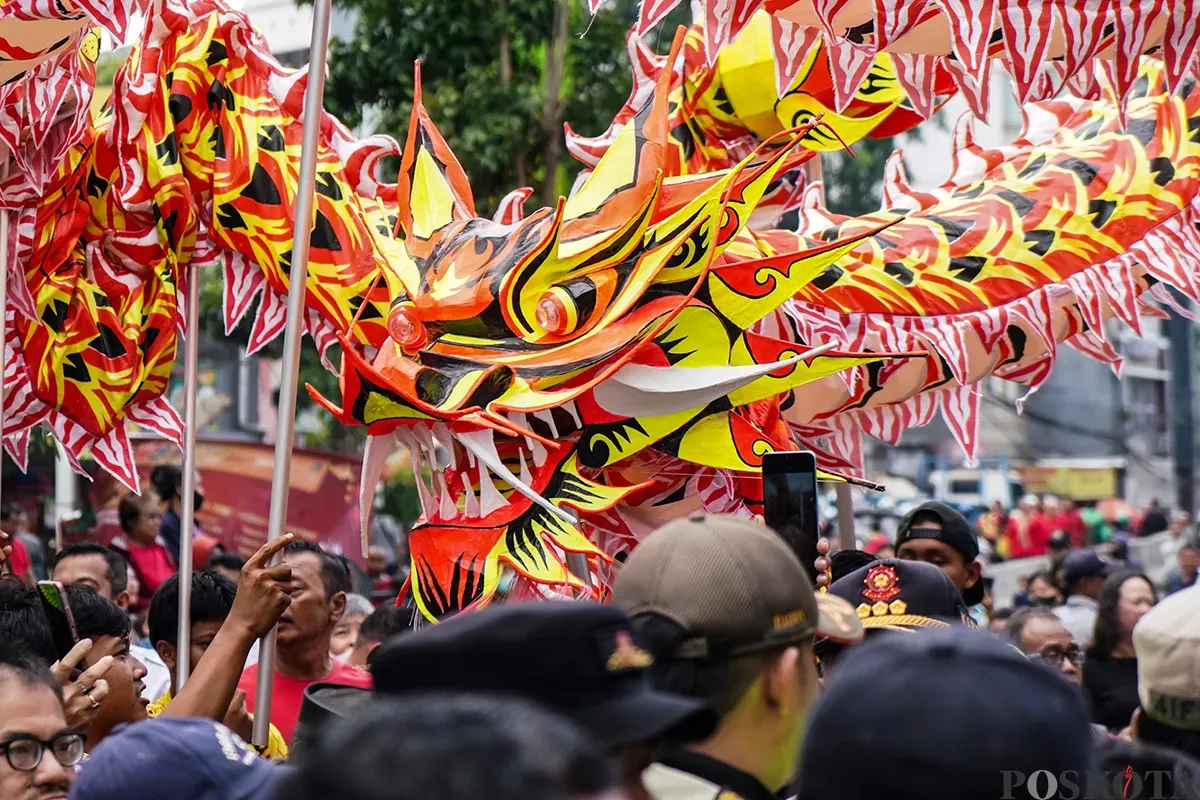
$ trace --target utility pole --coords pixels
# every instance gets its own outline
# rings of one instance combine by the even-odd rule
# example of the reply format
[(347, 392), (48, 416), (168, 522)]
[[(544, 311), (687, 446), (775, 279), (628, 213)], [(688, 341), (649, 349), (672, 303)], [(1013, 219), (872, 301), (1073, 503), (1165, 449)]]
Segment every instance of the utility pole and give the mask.
[[(1165, 323), (1169, 344), (1170, 397), (1169, 412), (1171, 435), (1171, 452), (1176, 481), (1177, 496), (1176, 501), (1178, 508), (1191, 514), (1195, 514), (1195, 472), (1196, 452), (1194, 414), (1195, 354), (1196, 342), (1193, 322), (1171, 310), (1170, 317)], [(1176, 291), (1176, 298), (1182, 308), (1187, 309), (1190, 302)]]

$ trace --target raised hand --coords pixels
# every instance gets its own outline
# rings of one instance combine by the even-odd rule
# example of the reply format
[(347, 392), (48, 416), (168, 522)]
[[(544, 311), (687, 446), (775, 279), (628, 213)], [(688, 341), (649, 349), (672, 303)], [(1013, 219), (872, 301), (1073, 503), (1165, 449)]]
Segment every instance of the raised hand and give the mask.
[(818, 571), (817, 582), (818, 587), (828, 587), (831, 583), (831, 559), (828, 557), (831, 549), (831, 543), (829, 539), (821, 536), (817, 541), (816, 548), (818, 555), (814, 562), (814, 568)]
[(285, 565), (269, 566), (272, 557), (293, 540), (293, 534), (286, 534), (263, 545), (243, 566), (234, 602), (226, 624), (236, 625), (250, 632), (255, 639), (263, 636), (273, 627), (290, 604), (291, 569)]
[(76, 644), (67, 655), (53, 665), (50, 670), (64, 687), (64, 712), (68, 726), (78, 730), (86, 729), (109, 691), (109, 686), (103, 678), (115, 661), (112, 656), (106, 655), (72, 681), (71, 676), (90, 651), (94, 642), (89, 639), (83, 639)]

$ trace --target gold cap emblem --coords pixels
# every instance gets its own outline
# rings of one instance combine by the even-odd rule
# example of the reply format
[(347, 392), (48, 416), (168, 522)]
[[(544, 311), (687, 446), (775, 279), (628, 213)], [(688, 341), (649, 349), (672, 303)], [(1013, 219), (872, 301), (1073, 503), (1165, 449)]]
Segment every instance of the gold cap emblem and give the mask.
[(610, 672), (616, 672), (631, 669), (645, 669), (652, 665), (654, 660), (651, 654), (635, 645), (629, 632), (620, 631), (615, 635), (616, 648), (607, 660), (606, 669)]

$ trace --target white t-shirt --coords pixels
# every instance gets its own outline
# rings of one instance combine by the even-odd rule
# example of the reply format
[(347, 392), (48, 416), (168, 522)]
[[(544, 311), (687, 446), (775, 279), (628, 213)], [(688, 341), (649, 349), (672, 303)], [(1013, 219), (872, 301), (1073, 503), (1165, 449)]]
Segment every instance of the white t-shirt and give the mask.
[(141, 696), (153, 702), (157, 700), (169, 691), (171, 686), (171, 678), (170, 671), (155, 650), (140, 646), (130, 646), (130, 653), (147, 668), (147, 675), (143, 678), (144, 688)]

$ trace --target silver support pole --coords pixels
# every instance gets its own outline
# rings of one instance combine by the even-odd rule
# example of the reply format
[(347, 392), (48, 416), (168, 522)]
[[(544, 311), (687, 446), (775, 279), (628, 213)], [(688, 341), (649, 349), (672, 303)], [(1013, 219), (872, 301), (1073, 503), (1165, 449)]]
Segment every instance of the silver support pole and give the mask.
[[(289, 278), (288, 307), (280, 382), (272, 490), (268, 524), (268, 539), (272, 540), (284, 535), (285, 531), (293, 441), (301, 341), (305, 314), (304, 303), (309, 256), (311, 231), (314, 223), (314, 194), (331, 10), (331, 0), (315, 0), (313, 6), (313, 24), (304, 111), (304, 130), (293, 225), (292, 265)], [(266, 747), (268, 740), (275, 660), (277, 631), (273, 628), (262, 640), (257, 677), (252, 743), (259, 747)], [(279, 563), (277, 554), (271, 562)]]
[[(839, 484), (836, 488), (838, 512), (838, 528), (840, 548), (846, 550), (856, 548), (856, 544), (854, 528), (853, 501), (850, 484)], [(823, 181), (823, 165), (819, 151), (805, 165), (806, 178), (811, 184), (821, 180), (821, 201), (825, 201), (825, 189)]]
[(186, 317), (187, 331), (185, 342), (184, 456), (182, 471), (182, 509), (180, 523), (180, 545), (178, 557), (179, 597), (177, 639), (176, 692), (182, 689), (190, 674), (190, 607), (193, 565), (194, 509), (196, 475), (195, 456), (197, 429), (196, 403), (197, 399), (198, 349), (200, 334), (199, 306), (200, 268), (192, 265), (188, 281), (186, 300)]
[[(9, 252), (8, 244), (10, 219), (8, 211), (0, 209), (0, 366), (3, 366), (3, 358), (7, 329), (7, 305), (6, 307)], [(2, 438), (3, 422), (4, 390), (2, 373), (0, 375), (0, 438)], [(2, 450), (0, 450), (0, 497), (2, 497)]]
[(567, 566), (570, 572), (582, 580), (584, 584), (590, 587), (592, 585), (590, 568), (587, 555), (582, 553), (566, 553)]

